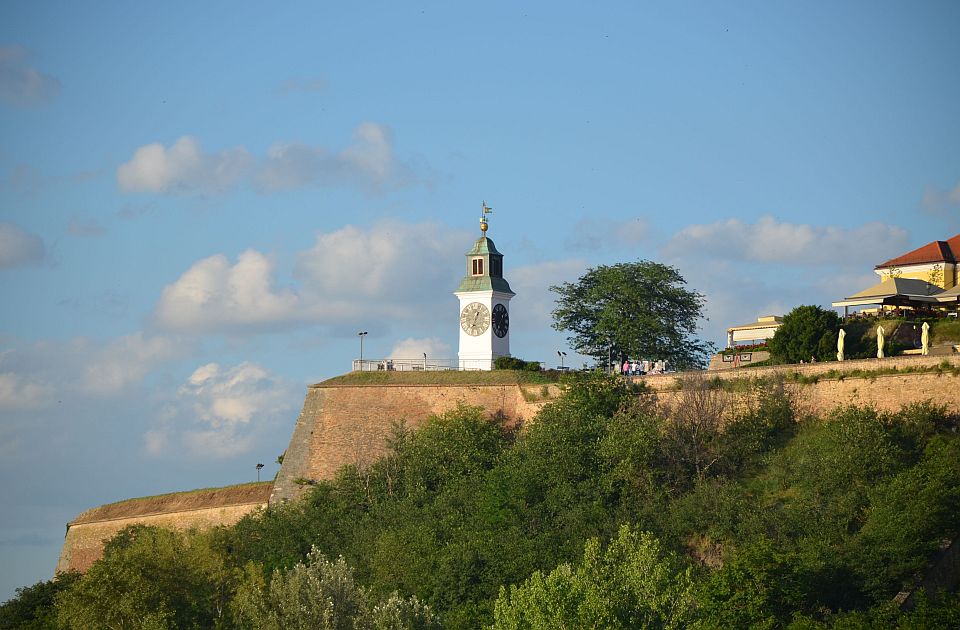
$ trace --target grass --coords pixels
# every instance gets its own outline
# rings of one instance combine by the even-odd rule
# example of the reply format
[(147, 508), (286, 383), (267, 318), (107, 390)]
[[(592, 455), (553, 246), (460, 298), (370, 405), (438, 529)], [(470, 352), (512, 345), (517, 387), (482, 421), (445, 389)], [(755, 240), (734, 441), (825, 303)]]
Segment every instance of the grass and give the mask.
[[(273, 480), (251, 482), (216, 488), (205, 488), (134, 498), (106, 504), (87, 510), (78, 516), (73, 522), (74, 524), (119, 518), (127, 518), (155, 512), (173, 512), (206, 507), (215, 507), (230, 503), (227, 499), (232, 496), (234, 502), (241, 497), (259, 496), (258, 489), (272, 486)], [(240, 491), (240, 497), (230, 491)]]
[(953, 321), (946, 321), (936, 322), (931, 328), (932, 343), (936, 344), (949, 342), (960, 343), (960, 321), (955, 320)]
[(137, 502), (178, 497), (185, 497), (193, 494), (222, 491), (247, 487), (273, 485), (273, 479), (268, 480), (248, 482), (220, 487), (214, 487), (193, 489), (184, 491), (178, 491), (147, 496), (132, 498), (106, 504), (98, 507), (106, 507)]
[(352, 372), (326, 380), (316, 385), (322, 387), (345, 386), (419, 385), (509, 385), (550, 384), (559, 382), (563, 373), (555, 370), (548, 370), (539, 372), (511, 370), (469, 371), (445, 370), (447, 371), (386, 371)]

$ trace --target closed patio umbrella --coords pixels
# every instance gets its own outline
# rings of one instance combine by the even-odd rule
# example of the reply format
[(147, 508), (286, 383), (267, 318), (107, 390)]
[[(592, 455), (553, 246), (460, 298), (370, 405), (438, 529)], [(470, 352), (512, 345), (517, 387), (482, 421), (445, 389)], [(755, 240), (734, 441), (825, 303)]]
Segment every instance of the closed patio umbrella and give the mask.
[(884, 350), (885, 332), (882, 326), (878, 326), (877, 331), (877, 358), (880, 359), (884, 358)]
[(921, 354), (926, 357), (929, 353), (929, 329), (930, 327), (928, 322), (924, 322), (922, 326), (921, 342), (922, 346)]
[(839, 332), (837, 346), (837, 360), (842, 362), (844, 359), (844, 339), (846, 334), (844, 329), (840, 328)]

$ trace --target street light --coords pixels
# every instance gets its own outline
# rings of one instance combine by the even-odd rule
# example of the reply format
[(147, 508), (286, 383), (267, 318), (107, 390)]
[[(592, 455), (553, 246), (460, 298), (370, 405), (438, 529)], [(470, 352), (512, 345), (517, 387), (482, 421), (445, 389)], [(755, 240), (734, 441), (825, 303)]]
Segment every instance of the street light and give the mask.
[(427, 369), (427, 353), (424, 352), (423, 355), (423, 362), (424, 360), (423, 368), (425, 372)]
[(360, 359), (359, 368), (362, 372), (363, 368), (363, 338), (369, 333), (366, 331), (362, 331), (357, 333), (360, 339)]
[(564, 368), (564, 359), (567, 355), (567, 353), (559, 350), (557, 352), (558, 356), (560, 359), (561, 366), (560, 366), (562, 371)]
[(257, 480), (259, 483), (260, 479), (260, 471), (264, 466), (265, 465), (261, 463), (257, 463), (255, 467), (257, 471)]

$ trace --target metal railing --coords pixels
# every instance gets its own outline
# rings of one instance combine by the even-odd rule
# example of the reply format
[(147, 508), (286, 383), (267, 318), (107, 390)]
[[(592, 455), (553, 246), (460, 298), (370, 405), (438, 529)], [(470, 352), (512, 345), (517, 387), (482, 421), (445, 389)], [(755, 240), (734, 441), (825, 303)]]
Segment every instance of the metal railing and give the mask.
[(352, 361), (352, 371), (400, 371), (404, 372), (415, 371), (436, 371), (455, 370), (459, 369), (456, 363), (447, 359), (389, 359), (366, 359), (362, 360), (356, 359)]

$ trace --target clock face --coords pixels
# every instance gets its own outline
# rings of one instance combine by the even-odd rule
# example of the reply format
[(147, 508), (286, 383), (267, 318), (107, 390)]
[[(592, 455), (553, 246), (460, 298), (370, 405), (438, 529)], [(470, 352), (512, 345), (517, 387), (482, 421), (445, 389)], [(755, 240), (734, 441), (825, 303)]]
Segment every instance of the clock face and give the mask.
[(492, 321), (493, 331), (497, 337), (502, 338), (507, 334), (509, 327), (509, 316), (507, 310), (503, 304), (498, 304), (493, 308)]
[(462, 329), (469, 335), (474, 336), (478, 336), (484, 333), (488, 329), (491, 320), (490, 316), (490, 312), (484, 304), (477, 302), (472, 302), (465, 307), (461, 313), (460, 321)]

